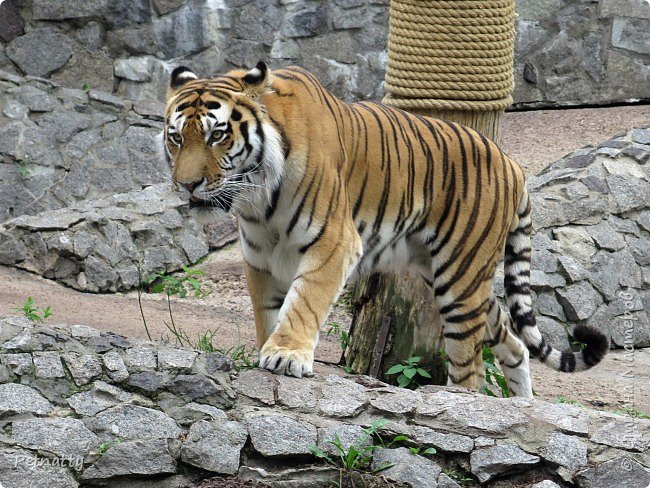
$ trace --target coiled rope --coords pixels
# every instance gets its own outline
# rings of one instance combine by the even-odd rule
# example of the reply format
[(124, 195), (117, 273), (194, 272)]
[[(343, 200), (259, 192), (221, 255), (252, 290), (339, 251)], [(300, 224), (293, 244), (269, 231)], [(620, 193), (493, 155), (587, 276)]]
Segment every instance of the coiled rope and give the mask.
[(513, 73), (514, 29), (514, 0), (391, 0), (388, 45), (388, 59), (385, 86), (387, 94), (383, 102), (402, 109), (436, 109), (486, 111), (501, 110), (512, 103), (511, 93), (514, 85)]

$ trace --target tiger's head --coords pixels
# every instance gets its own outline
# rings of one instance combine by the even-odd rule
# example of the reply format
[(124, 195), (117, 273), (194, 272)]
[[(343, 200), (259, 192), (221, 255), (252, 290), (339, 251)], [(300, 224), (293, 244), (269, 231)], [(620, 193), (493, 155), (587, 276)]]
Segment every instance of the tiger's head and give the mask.
[(172, 169), (173, 186), (183, 198), (188, 200), (195, 216), (204, 217), (224, 212), (241, 210), (248, 205), (259, 209), (259, 203), (268, 197), (278, 183), (283, 163), (282, 139), (266, 112), (262, 97), (271, 91), (271, 76), (266, 64), (261, 62), (251, 71), (236, 71), (209, 79), (200, 79), (188, 67), (178, 67), (171, 73), (163, 137), (163, 151)]

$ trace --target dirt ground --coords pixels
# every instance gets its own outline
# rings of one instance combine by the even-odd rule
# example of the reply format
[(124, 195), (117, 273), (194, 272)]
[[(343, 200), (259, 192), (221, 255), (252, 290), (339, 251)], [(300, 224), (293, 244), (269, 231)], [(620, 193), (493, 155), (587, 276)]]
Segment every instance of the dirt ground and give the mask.
[[(512, 112), (505, 115), (502, 147), (522, 165), (529, 174), (534, 174), (567, 153), (588, 144), (595, 144), (632, 128), (650, 124), (650, 105), (641, 106), (551, 111)], [(146, 338), (136, 293), (102, 295), (81, 293), (23, 271), (0, 266), (0, 314), (12, 314), (30, 295), (39, 306), (51, 305), (54, 314), (47, 322), (91, 325), (101, 330), (109, 330), (128, 336)], [(234, 245), (213, 254), (198, 267), (205, 272), (205, 282), (212, 292), (204, 299), (188, 298), (171, 302), (175, 320), (192, 339), (208, 331), (215, 331), (215, 343), (225, 348), (243, 344), (254, 347), (255, 341), (252, 310), (243, 275), (239, 246)], [(533, 385), (540, 398), (555, 401), (561, 396), (597, 408), (616, 410), (621, 404), (633, 404), (639, 411), (650, 412), (650, 349), (635, 351), (632, 360), (621, 351), (612, 351), (598, 367), (587, 372), (571, 375), (553, 372), (536, 362), (532, 364)], [(153, 338), (169, 337), (165, 322), (169, 323), (167, 304), (162, 295), (144, 294), (142, 300), (143, 310)], [(336, 369), (329, 364), (338, 361), (341, 351), (338, 339), (327, 335), (328, 325), (324, 325), (316, 354), (316, 372), (328, 373)], [(350, 320), (344, 309), (337, 307), (327, 321), (347, 326)], [(630, 391), (635, 395), (631, 402)]]

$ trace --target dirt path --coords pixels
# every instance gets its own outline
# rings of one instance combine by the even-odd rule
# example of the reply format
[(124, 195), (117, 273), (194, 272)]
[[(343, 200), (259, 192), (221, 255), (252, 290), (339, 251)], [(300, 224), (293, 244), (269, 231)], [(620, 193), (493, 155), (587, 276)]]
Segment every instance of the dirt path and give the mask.
[[(507, 113), (505, 119), (502, 147), (530, 173), (535, 173), (565, 154), (586, 144), (594, 144), (634, 127), (650, 124), (650, 105), (632, 107)], [(31, 295), (39, 306), (51, 305), (54, 313), (49, 322), (80, 323), (130, 336), (146, 338), (136, 293), (109, 295), (84, 294), (22, 271), (0, 266), (0, 314), (10, 314)], [(199, 267), (206, 273), (206, 281), (212, 292), (204, 299), (187, 298), (173, 301), (172, 308), (176, 321), (194, 340), (208, 331), (215, 331), (215, 342), (221, 347), (228, 348), (241, 343), (253, 347), (255, 343), (252, 311), (243, 275), (239, 248), (235, 245), (214, 254)], [(533, 384), (540, 397), (552, 401), (562, 397), (607, 410), (615, 410), (618, 405), (632, 403), (629, 392), (633, 393), (635, 408), (650, 413), (650, 349), (636, 351), (632, 361), (620, 351), (611, 352), (599, 367), (587, 372), (574, 375), (555, 373), (535, 362), (532, 366)], [(169, 323), (167, 304), (162, 295), (145, 294), (142, 300), (144, 312), (153, 338), (169, 337), (165, 322)], [(327, 334), (327, 324), (322, 331), (316, 358), (325, 361), (337, 361), (340, 354), (339, 342)], [(336, 308), (328, 321), (347, 326), (350, 320), (343, 309)], [(332, 371), (332, 367), (320, 363), (315, 367), (318, 372)]]

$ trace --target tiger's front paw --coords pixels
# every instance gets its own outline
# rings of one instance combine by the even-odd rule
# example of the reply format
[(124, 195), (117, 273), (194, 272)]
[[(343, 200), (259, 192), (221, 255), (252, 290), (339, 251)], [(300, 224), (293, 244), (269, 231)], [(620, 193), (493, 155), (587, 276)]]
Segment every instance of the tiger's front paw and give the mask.
[(304, 376), (313, 376), (313, 363), (314, 359), (313, 348), (303, 348), (291, 349), (275, 345), (272, 340), (268, 340), (260, 352), (259, 367), (270, 371), (276, 374), (282, 374), (301, 378)]

